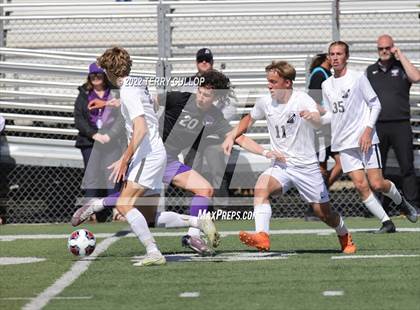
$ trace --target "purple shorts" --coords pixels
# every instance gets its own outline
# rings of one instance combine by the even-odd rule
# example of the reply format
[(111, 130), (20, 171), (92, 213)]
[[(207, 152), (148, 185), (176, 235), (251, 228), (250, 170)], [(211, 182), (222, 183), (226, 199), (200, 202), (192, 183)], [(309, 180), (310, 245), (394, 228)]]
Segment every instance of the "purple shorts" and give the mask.
[(192, 170), (192, 168), (176, 160), (172, 160), (168, 158), (168, 160), (163, 179), (163, 183), (167, 184), (169, 185), (172, 181), (174, 177), (182, 173)]

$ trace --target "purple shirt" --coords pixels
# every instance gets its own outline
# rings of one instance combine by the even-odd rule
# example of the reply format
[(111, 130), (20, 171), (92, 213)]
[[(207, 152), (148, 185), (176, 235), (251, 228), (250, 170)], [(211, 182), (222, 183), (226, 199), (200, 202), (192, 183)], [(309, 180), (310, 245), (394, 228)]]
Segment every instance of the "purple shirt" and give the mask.
[[(106, 107), (101, 109), (96, 109), (89, 111), (89, 120), (91, 124), (99, 129), (102, 128), (109, 128), (115, 120), (115, 116), (112, 113), (112, 107)], [(97, 93), (93, 90), (90, 91), (88, 95), (88, 102), (93, 101), (91, 100), (98, 99), (106, 101), (111, 100), (110, 88), (105, 91), (103, 98), (99, 97)]]

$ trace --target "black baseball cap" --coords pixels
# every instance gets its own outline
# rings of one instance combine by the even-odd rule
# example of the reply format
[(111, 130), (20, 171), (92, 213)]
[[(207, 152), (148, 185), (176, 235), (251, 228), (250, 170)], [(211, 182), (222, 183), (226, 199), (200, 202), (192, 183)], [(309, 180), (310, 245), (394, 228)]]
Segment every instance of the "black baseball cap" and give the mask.
[(213, 55), (210, 49), (206, 48), (201, 48), (203, 49), (198, 50), (196, 54), (196, 60), (198, 63), (204, 61), (208, 62), (209, 63), (213, 63)]

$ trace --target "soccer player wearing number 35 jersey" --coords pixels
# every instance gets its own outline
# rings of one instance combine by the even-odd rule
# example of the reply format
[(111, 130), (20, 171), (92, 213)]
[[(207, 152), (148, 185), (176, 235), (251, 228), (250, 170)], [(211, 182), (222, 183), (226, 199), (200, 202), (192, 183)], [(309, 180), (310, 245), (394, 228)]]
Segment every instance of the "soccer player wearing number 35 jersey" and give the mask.
[(384, 179), (381, 168), (382, 168), (381, 157), (378, 145), (379, 141), (375, 129), (375, 124), (381, 109), (380, 103), (365, 74), (356, 72), (347, 68), (347, 61), (349, 57), (349, 47), (344, 41), (339, 41), (329, 44), (329, 57), (335, 73), (322, 84), (323, 101), (328, 111), (322, 118), (323, 123), (331, 122), (332, 138), (331, 151), (340, 152), (343, 173), (348, 173), (365, 205), (371, 213), (381, 220), (382, 226), (376, 233), (390, 233), (395, 232), (395, 226), (372, 191), (380, 192), (391, 199), (406, 216), (410, 221), (414, 222), (418, 219), (416, 211), (399, 192), (391, 181)]
[(260, 145), (256, 148), (245, 148), (250, 151), (274, 159), (272, 167), (268, 168), (257, 180), (254, 193), (255, 233), (240, 232), (240, 240), (249, 246), (266, 251), (270, 250), (269, 224), (272, 213), (269, 198), (274, 193), (286, 193), (291, 187), (296, 187), (303, 199), (311, 205), (314, 210), (315, 215), (328, 225), (336, 230), (341, 246), (341, 250), (345, 253), (356, 253), (356, 248), (341, 216), (330, 208), (328, 191), (323, 180), (316, 155), (314, 140), (314, 127), (320, 127), (320, 116), (314, 100), (304, 92), (293, 90), (293, 81), (296, 75), (295, 69), (285, 61), (273, 62), (266, 69), (268, 85), (271, 96), (264, 97), (257, 101), (250, 113), (242, 119), (226, 138), (223, 147), (226, 153), (229, 154), (235, 139), (240, 136), (253, 124), (254, 120), (266, 118), (270, 136), (271, 150), (266, 150)]

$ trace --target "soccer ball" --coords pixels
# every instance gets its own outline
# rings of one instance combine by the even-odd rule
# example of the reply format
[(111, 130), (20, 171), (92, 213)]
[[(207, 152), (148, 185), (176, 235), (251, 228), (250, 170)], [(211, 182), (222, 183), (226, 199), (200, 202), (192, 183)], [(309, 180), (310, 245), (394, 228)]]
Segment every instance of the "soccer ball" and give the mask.
[(70, 252), (76, 256), (88, 256), (93, 253), (96, 245), (96, 239), (92, 232), (91, 232), (86, 229), (80, 229), (75, 231), (69, 236), (68, 241), (68, 248)]

